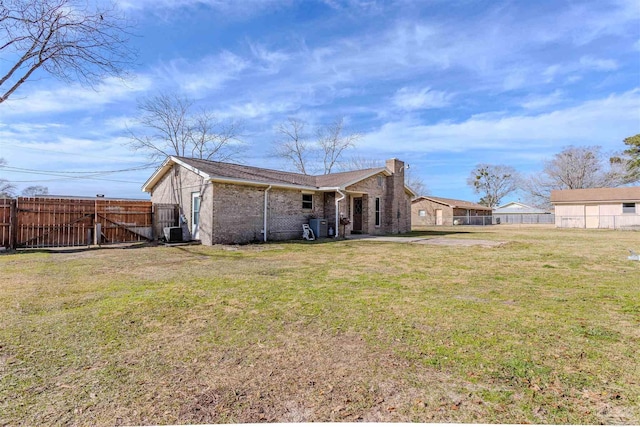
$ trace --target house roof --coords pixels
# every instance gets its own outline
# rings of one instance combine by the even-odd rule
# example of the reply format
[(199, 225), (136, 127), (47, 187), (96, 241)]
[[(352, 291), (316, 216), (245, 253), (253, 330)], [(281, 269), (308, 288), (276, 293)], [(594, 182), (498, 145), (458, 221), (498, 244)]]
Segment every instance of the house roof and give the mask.
[(412, 201), (412, 203), (416, 203), (422, 200), (427, 200), (454, 208), (471, 209), (477, 210), (492, 211), (492, 208), (475, 203), (462, 200), (453, 199), (437, 197), (427, 196), (421, 196)]
[(598, 188), (584, 189), (562, 190), (551, 190), (551, 203), (556, 204), (572, 203), (595, 202), (640, 202), (640, 187), (620, 187), (616, 188)]
[[(328, 188), (344, 188), (369, 177), (379, 174), (390, 176), (391, 172), (386, 167), (359, 170), (316, 176), (236, 164), (173, 156), (169, 156), (142, 187), (143, 191), (149, 192), (164, 175), (172, 168), (174, 164), (178, 164), (205, 178), (212, 181), (279, 186), (313, 190)], [(411, 190), (407, 190), (412, 194)]]
[(519, 202), (511, 202), (493, 209), (493, 214), (508, 214), (512, 213), (521, 214), (543, 214), (548, 212), (543, 209), (536, 208)]

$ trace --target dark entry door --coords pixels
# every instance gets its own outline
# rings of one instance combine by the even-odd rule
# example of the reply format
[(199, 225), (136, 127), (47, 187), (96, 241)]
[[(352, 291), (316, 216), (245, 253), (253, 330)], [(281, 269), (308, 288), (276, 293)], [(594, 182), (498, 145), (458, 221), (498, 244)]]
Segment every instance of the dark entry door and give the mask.
[(362, 197), (354, 198), (353, 222), (353, 226), (352, 231), (356, 233), (361, 233), (362, 231), (363, 204), (363, 200)]

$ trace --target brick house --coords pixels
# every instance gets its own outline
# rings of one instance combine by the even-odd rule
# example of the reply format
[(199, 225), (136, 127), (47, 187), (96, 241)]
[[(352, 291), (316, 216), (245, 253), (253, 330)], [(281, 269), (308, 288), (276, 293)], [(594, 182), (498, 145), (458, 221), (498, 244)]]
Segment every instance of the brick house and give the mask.
[(561, 190), (552, 190), (550, 198), (555, 210), (555, 219), (556, 227), (565, 228), (640, 228), (640, 187), (600, 188)]
[(487, 225), (491, 224), (492, 209), (475, 203), (461, 200), (428, 196), (421, 196), (412, 201), (411, 214), (411, 220), (414, 227), (441, 225), (446, 226), (467, 224), (465, 225)]
[(180, 157), (170, 155), (142, 187), (143, 191), (149, 192), (154, 204), (176, 204), (187, 223), (193, 238), (201, 240), (203, 244), (236, 243), (301, 238), (302, 225), (315, 218), (326, 220), (328, 230), (333, 230), (333, 235), (406, 233), (411, 229), (411, 199), (415, 194), (404, 184), (404, 163), (396, 158), (388, 160), (385, 167), (314, 176), (235, 164)]

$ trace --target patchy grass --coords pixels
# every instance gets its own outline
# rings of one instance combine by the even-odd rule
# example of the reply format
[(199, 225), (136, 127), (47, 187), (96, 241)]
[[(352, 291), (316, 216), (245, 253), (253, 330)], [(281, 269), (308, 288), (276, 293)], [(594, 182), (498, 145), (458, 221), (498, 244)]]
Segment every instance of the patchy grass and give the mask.
[(495, 248), (445, 246), (357, 241), (285, 243), (235, 247), (144, 247), (63, 253), (27, 252), (0, 256), (0, 424), (156, 424), (288, 421), (399, 421), (501, 423), (640, 424), (640, 263), (627, 260), (627, 248), (640, 249), (640, 233), (603, 230), (559, 230), (551, 228), (497, 228), (441, 228), (411, 233), (417, 236), (490, 240), (508, 242)]

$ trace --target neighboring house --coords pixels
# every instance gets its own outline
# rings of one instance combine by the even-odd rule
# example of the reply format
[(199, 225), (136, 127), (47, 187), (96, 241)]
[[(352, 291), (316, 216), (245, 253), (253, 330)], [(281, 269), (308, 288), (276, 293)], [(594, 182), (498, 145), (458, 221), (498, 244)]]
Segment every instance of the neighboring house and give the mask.
[(493, 209), (493, 219), (496, 224), (554, 224), (554, 217), (550, 212), (518, 202), (511, 202)]
[(411, 215), (411, 221), (413, 227), (440, 225), (491, 225), (491, 219), (492, 209), (488, 207), (471, 202), (460, 200), (428, 196), (422, 196), (412, 200)]
[(566, 190), (555, 190), (551, 192), (551, 202), (555, 208), (555, 223), (557, 227), (568, 228), (619, 228), (640, 227), (640, 187), (619, 187), (617, 188), (601, 188)]
[(309, 223), (310, 219), (324, 219), (325, 227), (319, 226), (321, 238), (332, 229), (333, 235), (405, 233), (411, 230), (410, 201), (415, 196), (404, 184), (404, 163), (396, 159), (387, 160), (385, 167), (313, 176), (234, 164), (171, 156), (165, 160), (143, 186), (143, 191), (150, 192), (153, 204), (176, 204), (185, 218), (193, 238), (201, 240), (204, 245), (302, 238), (302, 224)]

